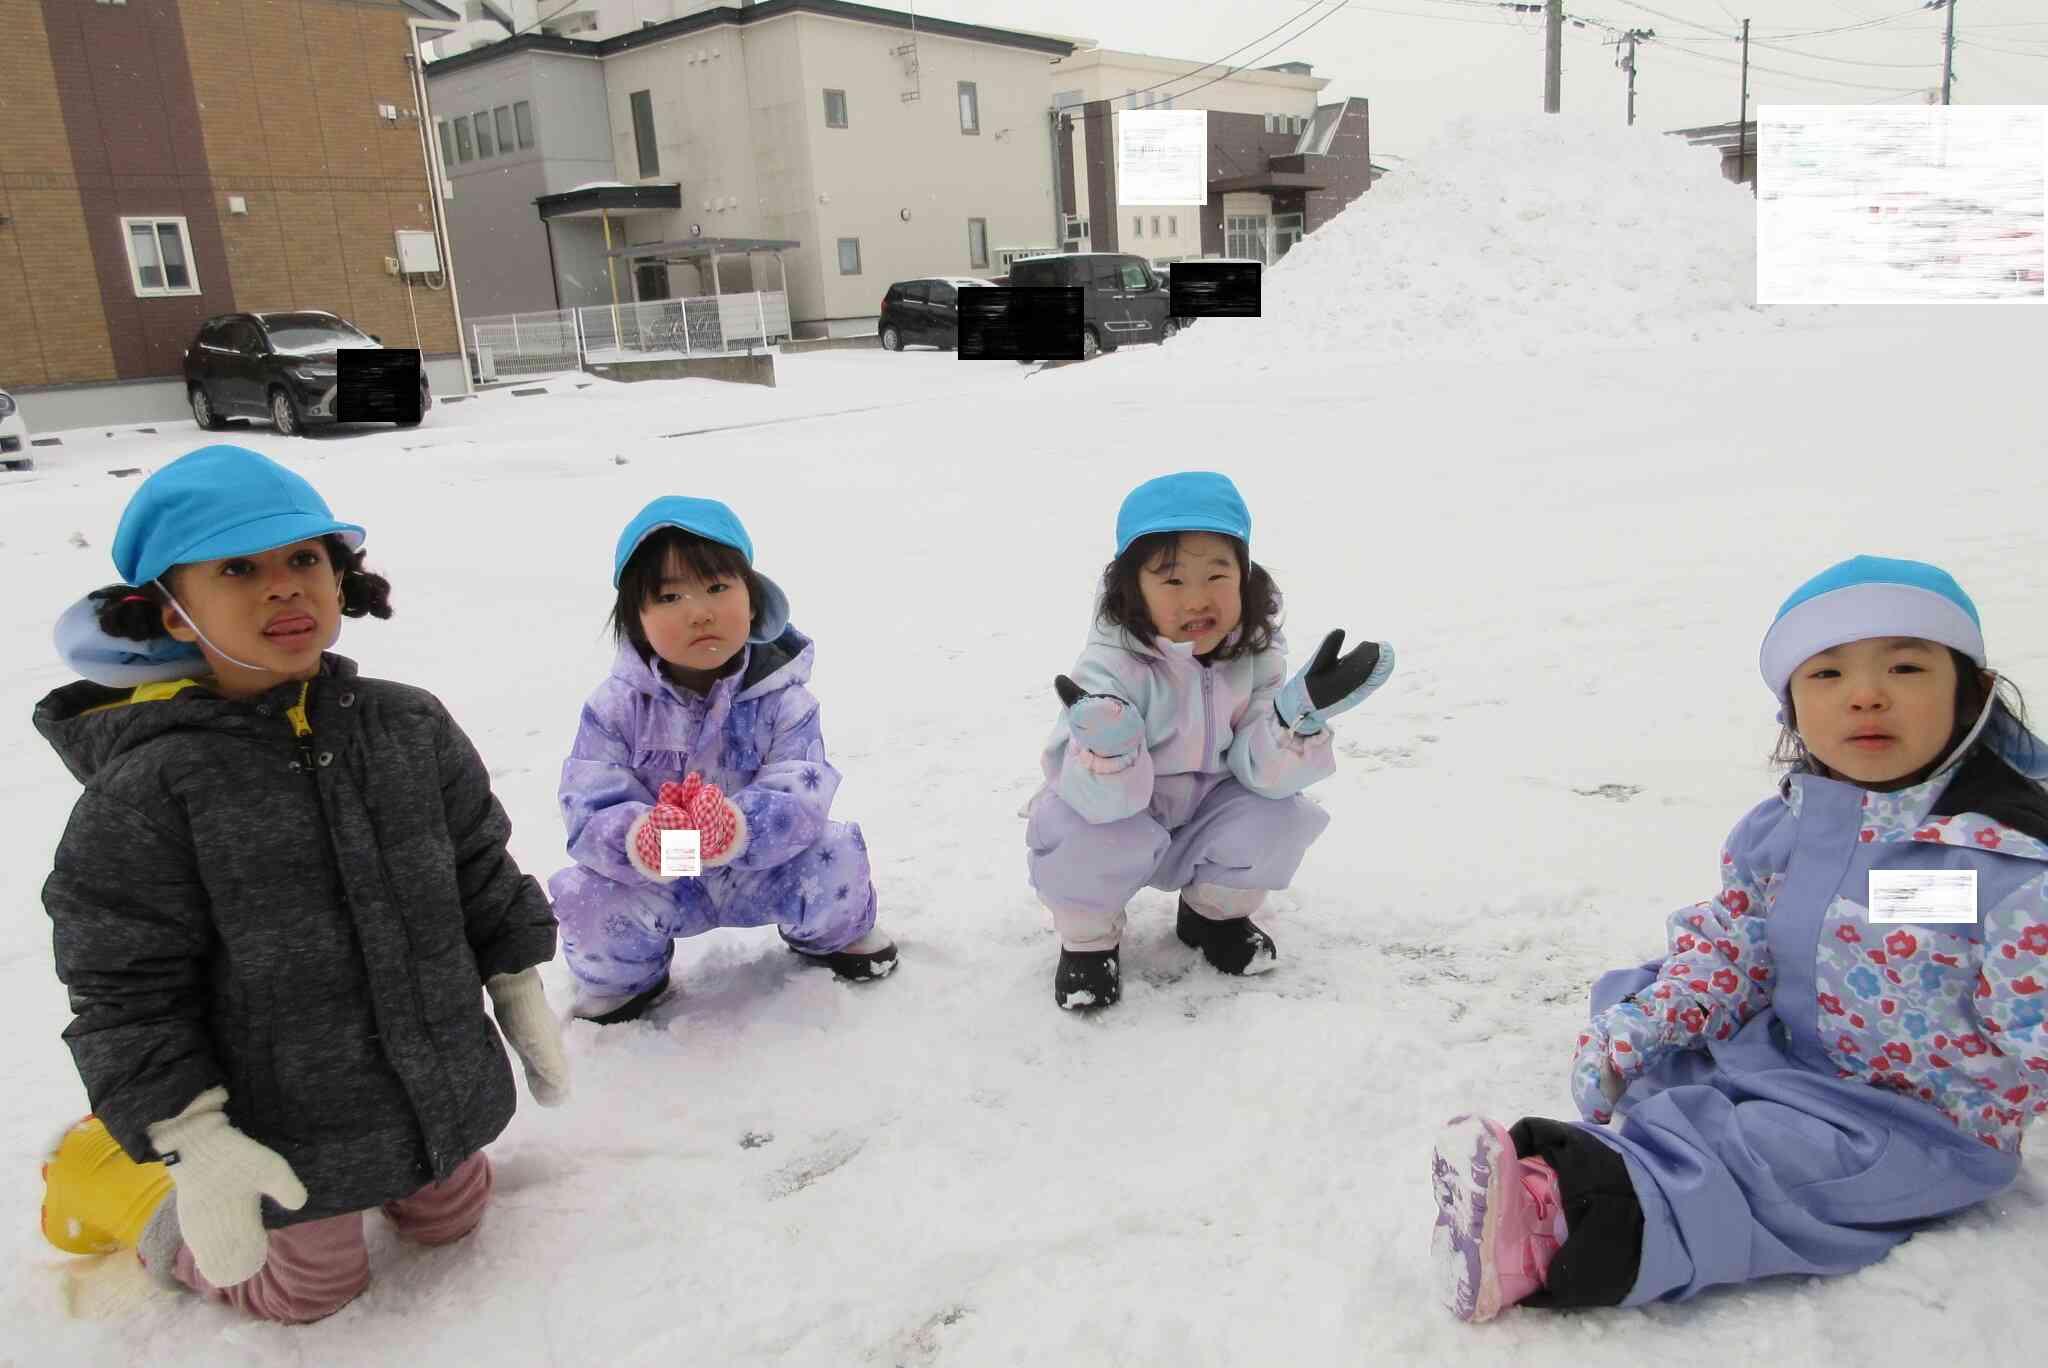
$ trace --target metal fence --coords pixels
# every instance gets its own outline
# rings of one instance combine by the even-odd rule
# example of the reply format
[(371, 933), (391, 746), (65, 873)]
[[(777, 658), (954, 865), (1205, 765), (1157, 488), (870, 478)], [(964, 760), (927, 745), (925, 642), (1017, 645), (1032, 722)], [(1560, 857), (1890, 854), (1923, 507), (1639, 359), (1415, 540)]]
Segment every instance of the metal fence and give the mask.
[(573, 310), (541, 311), (470, 320), (469, 359), (473, 370), (483, 382), (581, 369), (589, 364), (660, 358), (683, 358), (772, 345), (791, 337), (787, 295), (777, 290), (593, 306)]

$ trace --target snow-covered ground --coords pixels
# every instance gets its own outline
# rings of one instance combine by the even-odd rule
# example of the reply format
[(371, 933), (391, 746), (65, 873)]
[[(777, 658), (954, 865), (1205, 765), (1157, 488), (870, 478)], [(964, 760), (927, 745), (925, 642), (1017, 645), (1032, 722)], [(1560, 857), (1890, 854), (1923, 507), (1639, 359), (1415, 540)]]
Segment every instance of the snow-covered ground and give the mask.
[[(1858, 551), (1929, 558), (1951, 567), (1981, 605), (1995, 660), (2048, 707), (2042, 317), (2019, 309), (1751, 312), (1725, 277), (1751, 260), (1638, 189), (1667, 144), (1608, 134), (1604, 158), (1562, 141), (1559, 176), (1492, 208), (1466, 186), (1434, 221), (1412, 202), (1402, 232), (1467, 242), (1494, 214), (1502, 252), (1609, 174), (1628, 210), (1545, 233), (1558, 288), (1540, 304), (1472, 288), (1497, 262), (1470, 244), (1392, 285), (1359, 264), (1374, 198), (1269, 276), (1267, 319), (1207, 322), (1176, 343), (1039, 373), (937, 353), (818, 353), (779, 360), (780, 387), (596, 383), (438, 407), (419, 430), (223, 434), (293, 463), (369, 535), (399, 616), (348, 626), (340, 646), (368, 671), (437, 691), (479, 744), (515, 822), (514, 854), (542, 878), (563, 861), (553, 784), (582, 699), (606, 669), (609, 550), (622, 522), (657, 492), (729, 500), (820, 649), (816, 679), (845, 816), (863, 823), (901, 972), (856, 989), (798, 965), (769, 930), (715, 933), (681, 947), (678, 1000), (653, 1024), (569, 1030), (577, 1097), (559, 1112), (524, 1106), (498, 1145), (499, 1200), (475, 1239), (433, 1253), (398, 1245), (372, 1217), (373, 1287), (328, 1323), (285, 1330), (170, 1295), (113, 1308), (133, 1266), (62, 1257), (35, 1232), (40, 1149), (83, 1109), (37, 893), (77, 787), (27, 724), (34, 701), (64, 680), (48, 626), (75, 595), (111, 577), (107, 546), (133, 477), (202, 442), (189, 424), (38, 449), (39, 473), (0, 477), (0, 710), (17, 722), (0, 733), (0, 1025), (18, 1042), (1, 1063), (0, 1165), (15, 1175), (1, 1237), (0, 1363), (871, 1364), (1624, 1363), (1657, 1356), (1796, 1362), (2010, 1361), (2048, 1258), (2048, 1176), (2036, 1156), (2011, 1192), (1851, 1278), (1749, 1287), (1675, 1307), (1462, 1326), (1435, 1304), (1428, 1260), (1432, 1128), (1456, 1111), (1569, 1115), (1565, 1068), (1592, 976), (1656, 950), (1664, 912), (1713, 890), (1721, 836), (1768, 787), (1773, 705), (1754, 669), (1757, 640), (1784, 592), (1815, 569)], [(1267, 915), (1281, 967), (1259, 980), (1222, 980), (1173, 938), (1169, 895), (1140, 896), (1125, 949), (1126, 1000), (1091, 1020), (1052, 1005), (1053, 933), (1024, 881), (1021, 806), (1127, 488), (1176, 467), (1229, 471), (1254, 509), (1254, 553), (1280, 581), (1297, 650), (1333, 625), (1397, 643), (1402, 667), (1383, 692), (1339, 724), (1341, 771), (1314, 792), (1335, 821)], [(1344, 290), (1361, 316), (1407, 318), (1413, 346), (1302, 318)], [(1627, 258), (1635, 288), (1619, 296), (1587, 278), (1588, 263)], [(1531, 137), (1502, 142), (1498, 172), (1545, 152)]]

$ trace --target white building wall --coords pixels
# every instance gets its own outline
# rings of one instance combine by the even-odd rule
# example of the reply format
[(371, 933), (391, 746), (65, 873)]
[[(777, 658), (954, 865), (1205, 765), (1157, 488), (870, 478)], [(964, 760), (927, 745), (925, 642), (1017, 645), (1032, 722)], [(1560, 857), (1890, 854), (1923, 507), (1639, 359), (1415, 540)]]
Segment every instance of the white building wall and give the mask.
[[(904, 58), (891, 53), (910, 39), (909, 31), (813, 15), (801, 15), (804, 78), (809, 105), (804, 118), (813, 172), (815, 226), (801, 255), (819, 269), (822, 314), (802, 315), (840, 321), (843, 330), (870, 327), (890, 282), (923, 275), (998, 275), (994, 251), (1001, 246), (1048, 246), (1053, 228), (1052, 154), (1046, 113), (1048, 54), (920, 33), (916, 77), (908, 75)], [(826, 128), (822, 93), (829, 88), (847, 91), (848, 128)], [(963, 133), (957, 85), (965, 80), (976, 86), (979, 132)], [(975, 265), (969, 254), (969, 218), (986, 219), (989, 261)], [(844, 275), (839, 270), (838, 239), (860, 240), (860, 275)], [(913, 87), (921, 93), (913, 102), (901, 97)]]

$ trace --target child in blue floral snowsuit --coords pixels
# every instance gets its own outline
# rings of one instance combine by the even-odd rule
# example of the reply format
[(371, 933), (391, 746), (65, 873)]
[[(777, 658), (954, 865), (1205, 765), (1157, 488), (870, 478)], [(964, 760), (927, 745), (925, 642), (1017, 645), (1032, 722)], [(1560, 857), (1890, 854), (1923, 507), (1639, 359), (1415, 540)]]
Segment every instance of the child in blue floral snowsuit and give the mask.
[(1446, 1304), (1463, 1319), (1485, 1320), (1515, 1302), (1552, 1308), (1642, 1304), (1778, 1274), (1837, 1274), (1872, 1264), (1918, 1228), (1998, 1194), (2018, 1175), (2023, 1127), (2048, 1107), (2048, 750), (1997, 690), (1975, 606), (1946, 572), (1915, 562), (1859, 557), (1820, 574), (1787, 599), (1763, 644), (1761, 670), (1782, 705), (1780, 757), (1793, 765), (1777, 791), (1738, 823), (1722, 852), (1720, 895), (1672, 914), (1665, 955), (1598, 981), (1571, 1075), (1582, 1124), (1526, 1119), (1509, 1128), (1477, 1115), (1452, 1121), (1436, 1146), (1436, 1250)]

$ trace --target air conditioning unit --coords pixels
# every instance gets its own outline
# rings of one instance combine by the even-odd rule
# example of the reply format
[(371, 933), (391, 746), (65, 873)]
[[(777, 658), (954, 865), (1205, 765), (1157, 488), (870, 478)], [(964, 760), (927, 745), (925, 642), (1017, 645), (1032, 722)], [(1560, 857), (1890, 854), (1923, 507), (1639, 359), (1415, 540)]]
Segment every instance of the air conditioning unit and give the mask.
[(1069, 215), (1065, 221), (1065, 242), (1077, 242), (1087, 239), (1090, 235), (1088, 220)]

